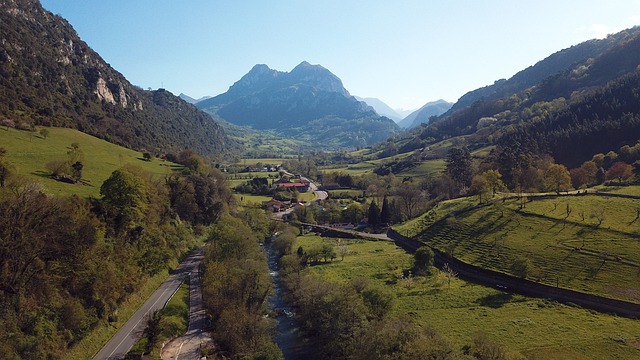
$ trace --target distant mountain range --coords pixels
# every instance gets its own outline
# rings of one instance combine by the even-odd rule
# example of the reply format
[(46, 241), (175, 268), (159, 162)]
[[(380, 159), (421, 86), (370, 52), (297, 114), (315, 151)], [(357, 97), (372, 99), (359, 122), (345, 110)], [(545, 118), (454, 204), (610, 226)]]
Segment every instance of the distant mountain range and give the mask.
[(222, 128), (212, 117), (165, 90), (147, 91), (133, 85), (117, 71), (108, 64), (82, 40), (66, 20), (43, 9), (38, 1), (4, 1), (0, 3), (0, 32), (2, 39), (0, 46), (0, 120), (13, 123), (22, 128), (31, 128), (35, 125), (70, 127), (126, 147), (155, 153), (176, 152), (189, 148), (207, 156), (219, 156), (228, 151), (231, 145)]
[(399, 131), (398, 127), (391, 119), (378, 115), (373, 108), (351, 96), (338, 77), (320, 65), (312, 65), (304, 61), (288, 73), (274, 70), (263, 64), (256, 65), (245, 75), (230, 87), (227, 92), (197, 103), (197, 107), (234, 124), (253, 128), (274, 130), (283, 135), (300, 139), (326, 147), (336, 148), (366, 146), (384, 140)]
[(412, 128), (417, 126), (423, 123), (428, 123), (431, 117), (438, 116), (448, 111), (454, 104), (441, 99), (433, 102), (429, 102), (421, 107), (421, 108), (413, 112), (400, 121), (398, 125), (403, 128)]
[(182, 99), (191, 104), (195, 104), (198, 102), (206, 100), (212, 97), (210, 96), (205, 96), (198, 99), (195, 99), (183, 93), (182, 93), (178, 96)]
[(363, 101), (373, 108), (379, 114), (387, 117), (393, 120), (402, 128), (412, 128), (417, 126), (422, 123), (427, 123), (432, 116), (438, 116), (449, 110), (453, 104), (441, 99), (433, 102), (429, 102), (416, 110), (402, 111), (404, 110), (395, 110), (379, 99), (375, 98), (362, 98), (355, 96), (359, 101)]
[(372, 107), (379, 115), (387, 117), (393, 120), (397, 123), (401, 121), (404, 116), (393, 109), (385, 103), (379, 99), (375, 98), (362, 98), (357, 96), (353, 96), (358, 100), (364, 102), (368, 105)]

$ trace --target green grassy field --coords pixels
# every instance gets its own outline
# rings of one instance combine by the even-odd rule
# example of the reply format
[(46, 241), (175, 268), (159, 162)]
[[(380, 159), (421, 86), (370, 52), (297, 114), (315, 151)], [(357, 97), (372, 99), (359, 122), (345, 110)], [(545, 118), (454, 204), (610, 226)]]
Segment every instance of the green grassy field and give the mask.
[(472, 198), (461, 198), (459, 199), (449, 200), (440, 202), (431, 210), (415, 218), (398, 225), (394, 225), (393, 229), (399, 232), (401, 235), (409, 237), (414, 237), (431, 225), (436, 221), (453, 212), (458, 211), (475, 206), (478, 202)]
[(255, 164), (261, 163), (267, 165), (274, 165), (281, 164), (285, 161), (293, 158), (295, 157), (289, 157), (287, 158), (244, 158), (237, 162), (231, 164), (231, 165), (252, 166), (257, 165)]
[(311, 267), (307, 271), (330, 281), (345, 282), (360, 276), (387, 288), (395, 294), (393, 314), (410, 317), (419, 324), (432, 326), (442, 335), (459, 347), (469, 344), (476, 333), (482, 332), (497, 340), (511, 350), (536, 359), (632, 359), (640, 357), (640, 321), (607, 315), (550, 301), (509, 294), (498, 290), (455, 279), (449, 284), (439, 271), (430, 277), (405, 279), (401, 278), (402, 270), (410, 266), (412, 257), (390, 242), (323, 238), (316, 236), (304, 236), (298, 238), (297, 246), (309, 247), (323, 242), (348, 244), (350, 252), (341, 262), (340, 256), (332, 262)]
[[(640, 219), (634, 221), (638, 200), (595, 196), (567, 196), (529, 202), (522, 211), (517, 211), (517, 200), (498, 203), (459, 215), (427, 227), (419, 236), (422, 241), (471, 264), (511, 274), (510, 266), (518, 259), (527, 259), (529, 264), (526, 278), (542, 283), (640, 303)], [(410, 232), (415, 233), (422, 223), (416, 222)], [(602, 223), (598, 226), (599, 221), (596, 217), (602, 218)]]
[[(118, 146), (75, 130), (63, 128), (46, 128), (50, 131), (48, 137), (44, 138), (37, 133), (10, 129), (0, 129), (0, 146), (7, 150), (6, 158), (15, 168), (15, 173), (40, 182), (49, 193), (56, 195), (67, 195), (76, 194), (82, 197), (99, 197), (99, 189), (103, 182), (110, 176), (113, 171), (126, 165), (133, 165), (155, 174), (162, 176), (171, 172), (177, 165), (157, 159), (149, 161), (143, 161), (141, 153)], [(82, 178), (86, 185), (64, 183), (51, 179), (46, 164), (55, 160), (66, 160), (71, 143), (78, 143), (84, 155)]]
[(226, 180), (230, 188), (233, 188), (237, 186), (245, 183), (255, 177), (267, 178), (270, 182), (279, 179), (280, 177), (278, 172), (248, 172), (244, 173), (240, 173), (234, 174), (229, 173), (225, 174)]
[(418, 178), (430, 177), (434, 177), (440, 174), (444, 170), (445, 166), (445, 159), (438, 159), (434, 160), (427, 160), (420, 163), (416, 166), (394, 175), (403, 178), (408, 176)]
[(640, 196), (640, 186), (604, 186), (599, 188), (598, 189), (599, 192), (604, 192), (618, 194), (623, 194), (627, 195)]
[(349, 189), (343, 189), (339, 190), (329, 190), (328, 193), (330, 198), (337, 198), (349, 196), (350, 197), (355, 197), (362, 196), (363, 194), (363, 190)]

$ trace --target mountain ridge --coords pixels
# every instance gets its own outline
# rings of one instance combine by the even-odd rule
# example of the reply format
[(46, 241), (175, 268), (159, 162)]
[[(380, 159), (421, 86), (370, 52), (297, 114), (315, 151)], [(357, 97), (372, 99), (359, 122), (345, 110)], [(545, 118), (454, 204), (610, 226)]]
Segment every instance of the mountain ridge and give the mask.
[(37, 125), (75, 128), (86, 133), (132, 149), (149, 151), (157, 154), (179, 151), (190, 148), (206, 156), (219, 157), (234, 146), (224, 134), (224, 130), (210, 116), (165, 90), (147, 91), (133, 85), (120, 73), (108, 64), (79, 37), (74, 29), (65, 19), (46, 10), (36, 0), (12, 1), (0, 3), (0, 33), (4, 34), (0, 52), (0, 89), (3, 100), (0, 104), (0, 115), (6, 120), (26, 129)]
[(438, 116), (447, 112), (454, 104), (441, 99), (427, 103), (417, 110), (408, 115), (397, 124), (403, 128), (412, 128), (417, 126), (422, 123), (428, 123), (432, 116)]
[(402, 120), (403, 116), (401, 115), (395, 110), (381, 100), (377, 98), (372, 98), (370, 97), (366, 98), (362, 98), (358, 96), (353, 96), (359, 101), (364, 102), (373, 108), (379, 115), (388, 117), (393, 120), (397, 123)]
[[(272, 69), (264, 64), (256, 64), (250, 71), (229, 87), (228, 91), (198, 103), (197, 107), (236, 125), (249, 126), (258, 130), (274, 130), (285, 136), (293, 136), (300, 137), (321, 147), (351, 147), (366, 146), (385, 139), (400, 130), (392, 120), (378, 115), (372, 107), (350, 95), (343, 85), (340, 79), (324, 67), (303, 61), (289, 72), (283, 72)], [(324, 134), (327, 129), (331, 129), (337, 135), (342, 131), (348, 132), (335, 137), (335, 141), (331, 146), (325, 141), (320, 142), (318, 134)]]

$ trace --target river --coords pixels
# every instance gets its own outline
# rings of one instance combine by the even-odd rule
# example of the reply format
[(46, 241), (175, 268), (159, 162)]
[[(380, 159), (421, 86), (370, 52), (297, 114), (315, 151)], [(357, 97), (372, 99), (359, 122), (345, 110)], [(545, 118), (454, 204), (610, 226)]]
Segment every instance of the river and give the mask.
[(278, 270), (278, 258), (276, 252), (271, 249), (270, 241), (265, 246), (271, 278), (273, 283), (274, 291), (269, 300), (269, 304), (276, 314), (280, 314), (276, 317), (277, 323), (277, 334), (275, 339), (283, 354), (285, 360), (289, 360), (308, 359), (313, 357), (310, 347), (304, 338), (295, 320), (292, 308), (282, 299), (283, 289)]

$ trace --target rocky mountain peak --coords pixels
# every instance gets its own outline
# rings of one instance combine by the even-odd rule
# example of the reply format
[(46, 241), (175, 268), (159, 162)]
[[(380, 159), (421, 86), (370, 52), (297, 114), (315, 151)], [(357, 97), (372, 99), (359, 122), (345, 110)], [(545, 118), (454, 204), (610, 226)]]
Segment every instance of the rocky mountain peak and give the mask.
[(288, 74), (292, 82), (308, 85), (312, 85), (322, 91), (335, 92), (339, 93), (349, 98), (350, 94), (344, 87), (341, 80), (335, 75), (325, 68), (320, 65), (313, 65), (304, 60), (298, 65)]

